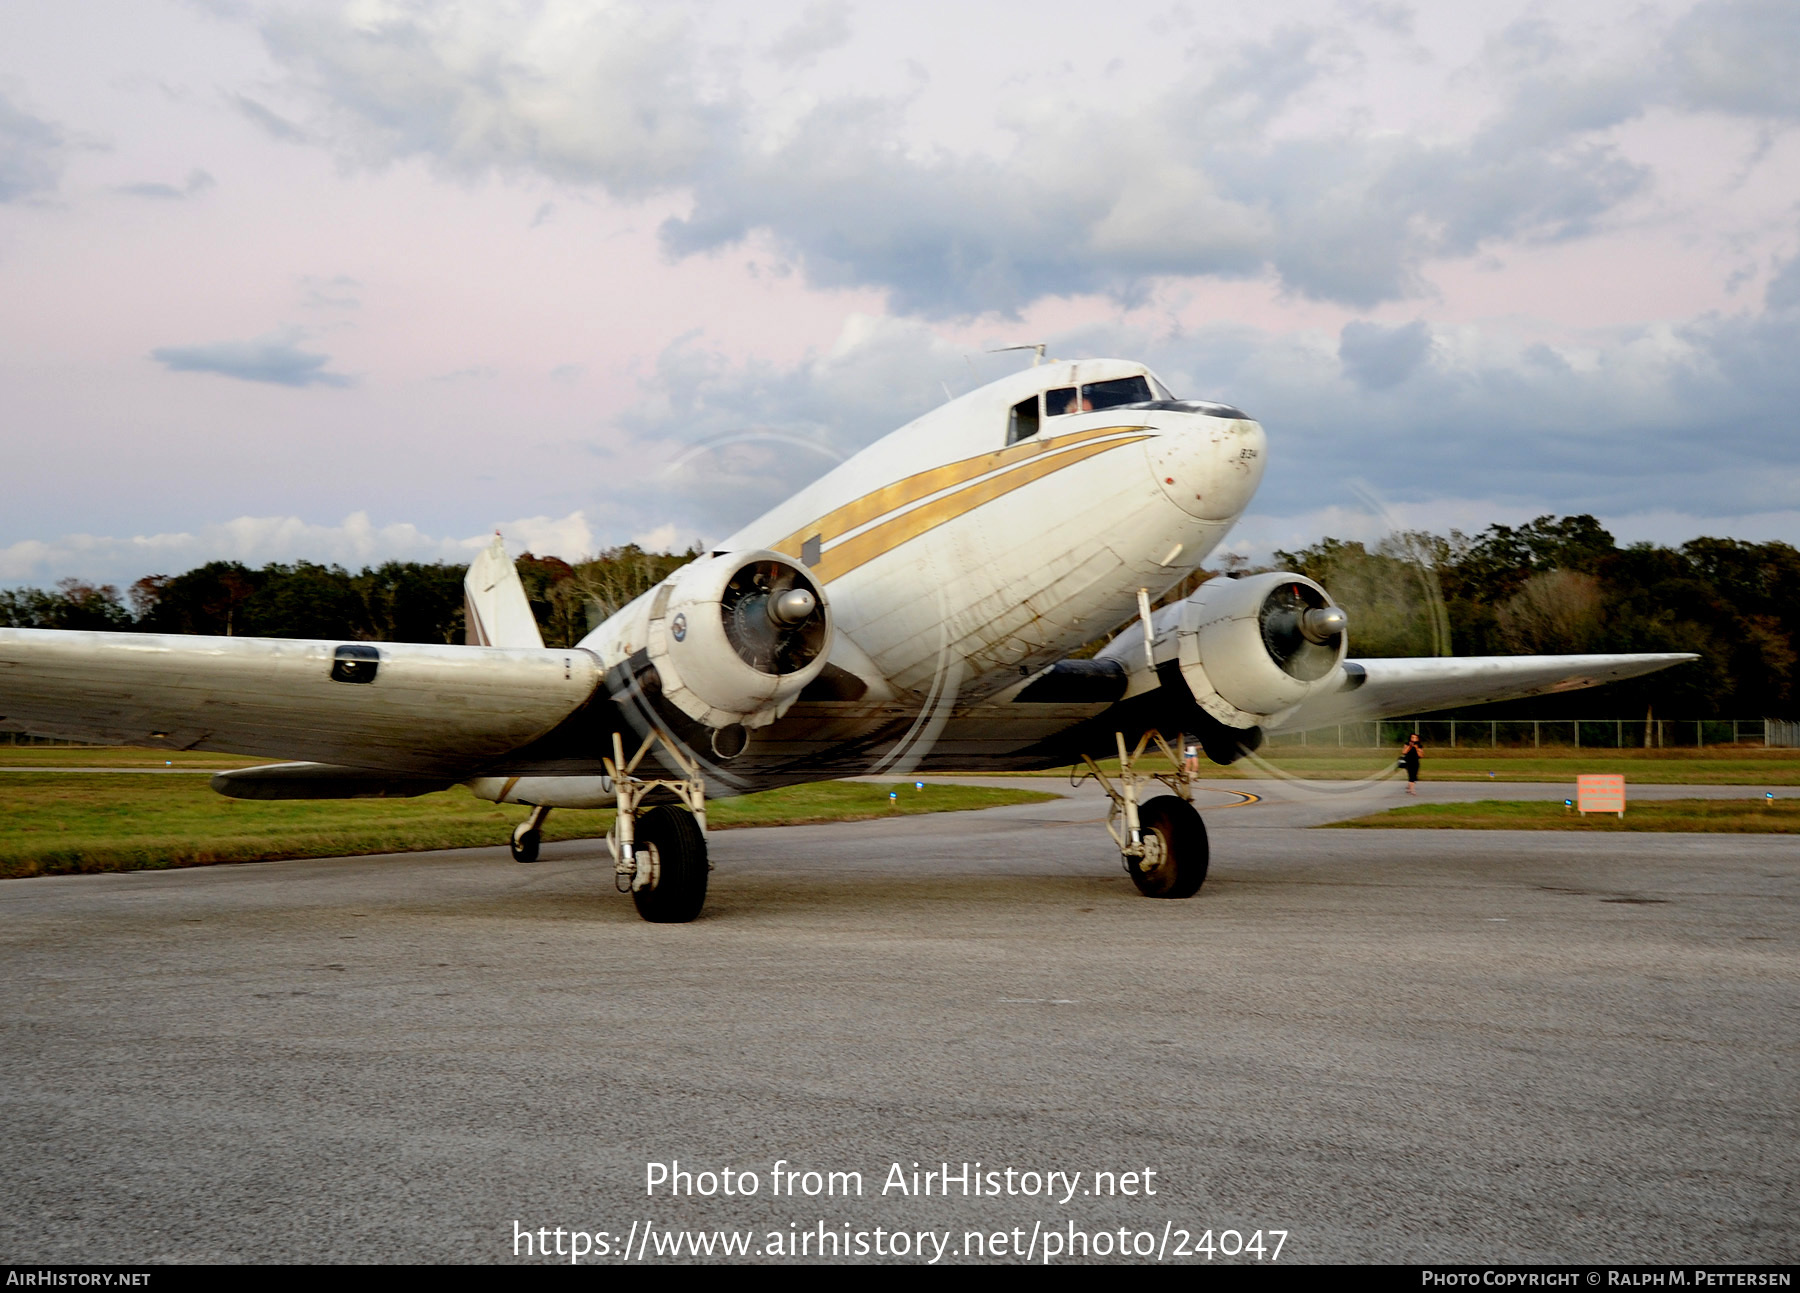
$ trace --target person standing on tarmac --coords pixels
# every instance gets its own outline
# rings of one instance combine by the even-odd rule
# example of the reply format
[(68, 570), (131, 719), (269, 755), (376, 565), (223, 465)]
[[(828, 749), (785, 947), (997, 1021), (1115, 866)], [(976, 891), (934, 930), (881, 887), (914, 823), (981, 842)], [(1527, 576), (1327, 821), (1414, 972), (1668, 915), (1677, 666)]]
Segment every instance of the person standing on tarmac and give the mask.
[(1421, 745), (1418, 733), (1414, 732), (1408, 738), (1402, 749), (1397, 765), (1405, 770), (1408, 778), (1407, 794), (1412, 795), (1416, 794), (1416, 785), (1419, 774), (1421, 759)]

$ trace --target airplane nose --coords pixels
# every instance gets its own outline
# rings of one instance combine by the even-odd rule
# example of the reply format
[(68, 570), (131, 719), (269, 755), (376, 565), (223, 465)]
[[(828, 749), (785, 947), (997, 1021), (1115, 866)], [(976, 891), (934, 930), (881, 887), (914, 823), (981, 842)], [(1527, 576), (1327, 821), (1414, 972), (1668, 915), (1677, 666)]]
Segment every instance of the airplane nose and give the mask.
[(1202, 520), (1224, 521), (1233, 519), (1246, 509), (1261, 480), (1265, 464), (1266, 436), (1260, 424), (1250, 419), (1184, 414), (1181, 424), (1159, 427), (1160, 433), (1145, 443), (1148, 464), (1159, 487), (1172, 503), (1188, 514)]

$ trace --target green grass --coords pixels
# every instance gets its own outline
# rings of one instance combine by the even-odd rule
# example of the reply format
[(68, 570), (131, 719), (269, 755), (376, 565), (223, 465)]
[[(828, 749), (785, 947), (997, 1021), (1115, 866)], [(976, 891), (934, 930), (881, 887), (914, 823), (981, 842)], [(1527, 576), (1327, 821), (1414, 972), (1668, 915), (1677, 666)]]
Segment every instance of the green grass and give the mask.
[[(251, 801), (224, 798), (211, 791), (204, 776), (120, 776), (101, 773), (0, 773), (0, 878), (177, 867), (218, 863), (501, 845), (528, 810), (476, 800), (463, 788), (407, 800)], [(921, 813), (974, 809), (1055, 798), (1036, 791), (928, 784), (926, 788), (826, 781), (708, 804), (709, 826), (720, 828), (854, 821)], [(547, 841), (601, 837), (612, 825), (611, 811), (553, 811), (544, 829)]]
[[(1538, 750), (1425, 748), (1420, 779), (1462, 782), (1492, 780), (1543, 783), (1570, 783), (1580, 773), (1623, 774), (1629, 783), (1664, 784), (1800, 786), (1800, 750), (1733, 747), (1661, 750), (1597, 750), (1566, 747)], [(1267, 761), (1292, 774), (1321, 779), (1356, 779), (1389, 768), (1397, 755), (1378, 750), (1299, 750), (1283, 747), (1263, 754)], [(1255, 768), (1240, 764), (1243, 775), (1257, 776)]]
[[(1486, 780), (1573, 784), (1577, 773), (1623, 773), (1628, 783), (1661, 784), (1800, 786), (1800, 749), (1725, 746), (1659, 750), (1550, 747), (1539, 750), (1425, 748), (1421, 780), (1462, 782)], [(1391, 770), (1399, 750), (1323, 747), (1304, 748), (1285, 744), (1259, 752), (1258, 759), (1291, 775), (1320, 780), (1356, 780)], [(1269, 775), (1250, 760), (1226, 768), (1201, 760), (1200, 777), (1212, 779), (1256, 779)], [(1157, 755), (1143, 765), (1151, 772), (1167, 768), (1167, 762)], [(1099, 764), (1110, 775), (1117, 771), (1117, 758)], [(1064, 776), (1065, 770), (1032, 775)]]
[[(1540, 750), (1504, 746), (1498, 749), (1426, 747), (1422, 776), (1427, 781), (1475, 781), (1494, 780), (1572, 784), (1576, 773), (1620, 773), (1631, 783), (1789, 786), (1800, 785), (1800, 749), (1729, 746), (1651, 750), (1547, 746)], [(265, 761), (230, 755), (117, 747), (0, 747), (0, 767), (86, 767), (227, 769)], [(1290, 774), (1323, 780), (1357, 780), (1390, 769), (1398, 749), (1323, 746), (1299, 747), (1283, 737), (1277, 746), (1264, 748), (1258, 757)], [(1199, 775), (1208, 778), (1256, 778), (1267, 775), (1250, 762), (1224, 768), (1202, 760)], [(1159, 755), (1144, 762), (1151, 772), (1168, 766)], [(1117, 758), (1100, 762), (1109, 775), (1117, 771)], [(1066, 769), (1024, 775), (1062, 777)]]
[(81, 746), (58, 747), (40, 746), (14, 746), (0, 743), (0, 768), (157, 768), (170, 767), (193, 770), (223, 770), (276, 761), (236, 755), (204, 752), (174, 751), (129, 747)]
[(1800, 834), (1800, 798), (1786, 798), (1767, 804), (1761, 800), (1660, 800), (1629, 804), (1623, 819), (1611, 814), (1579, 814), (1555, 802), (1482, 801), (1474, 803), (1409, 805), (1354, 820), (1327, 824), (1333, 828), (1538, 830), (1607, 832), (1638, 831)]

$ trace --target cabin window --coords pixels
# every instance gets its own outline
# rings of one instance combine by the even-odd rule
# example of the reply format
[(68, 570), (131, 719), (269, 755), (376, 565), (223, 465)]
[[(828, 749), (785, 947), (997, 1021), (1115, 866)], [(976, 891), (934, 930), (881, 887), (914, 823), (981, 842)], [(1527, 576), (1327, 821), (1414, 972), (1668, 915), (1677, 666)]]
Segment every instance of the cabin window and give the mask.
[(1074, 406), (1077, 392), (1074, 387), (1046, 391), (1044, 396), (1046, 416), (1057, 416), (1078, 411)]
[(373, 682), (376, 678), (380, 657), (378, 649), (372, 646), (344, 645), (336, 648), (330, 675), (332, 680), (345, 683), (364, 684)]
[(1129, 404), (1148, 402), (1153, 398), (1148, 380), (1143, 375), (1082, 385), (1081, 390), (1081, 411), (1098, 410)]
[(1010, 445), (1037, 434), (1039, 427), (1038, 396), (1033, 396), (1015, 405), (1010, 411), (1006, 444)]

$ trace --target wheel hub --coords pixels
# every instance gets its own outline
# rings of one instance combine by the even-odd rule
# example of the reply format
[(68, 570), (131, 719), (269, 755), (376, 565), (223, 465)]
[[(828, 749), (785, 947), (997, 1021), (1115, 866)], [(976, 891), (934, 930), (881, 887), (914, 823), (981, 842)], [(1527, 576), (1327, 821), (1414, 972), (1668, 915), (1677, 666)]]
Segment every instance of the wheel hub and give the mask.
[(636, 851), (637, 871), (631, 886), (633, 891), (654, 890), (660, 878), (660, 851), (655, 843), (647, 841), (638, 845)]

